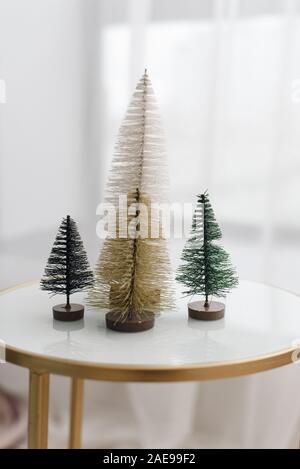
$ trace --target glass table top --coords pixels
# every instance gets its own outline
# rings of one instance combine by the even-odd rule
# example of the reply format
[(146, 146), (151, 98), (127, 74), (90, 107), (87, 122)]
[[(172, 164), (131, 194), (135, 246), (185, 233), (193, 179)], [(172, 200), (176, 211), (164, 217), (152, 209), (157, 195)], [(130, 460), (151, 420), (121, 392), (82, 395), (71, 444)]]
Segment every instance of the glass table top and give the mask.
[[(226, 307), (225, 318), (217, 321), (207, 322), (188, 319), (187, 310), (188, 298), (180, 298), (179, 291), (176, 310), (163, 313), (156, 318), (155, 326), (152, 330), (136, 333), (124, 333), (108, 330), (105, 326), (105, 312), (85, 307), (85, 320), (68, 323), (52, 320), (52, 306), (65, 301), (63, 297), (49, 297), (46, 293), (39, 290), (38, 284), (18, 288), (0, 295), (0, 338), (9, 346), (27, 352), (52, 357), (103, 364), (110, 364), (167, 366), (216, 363), (228, 361), (236, 361), (263, 356), (288, 349), (300, 342), (300, 298), (288, 292), (258, 283), (250, 282), (242, 282), (226, 299)], [(72, 295), (72, 303), (84, 303), (85, 293)]]

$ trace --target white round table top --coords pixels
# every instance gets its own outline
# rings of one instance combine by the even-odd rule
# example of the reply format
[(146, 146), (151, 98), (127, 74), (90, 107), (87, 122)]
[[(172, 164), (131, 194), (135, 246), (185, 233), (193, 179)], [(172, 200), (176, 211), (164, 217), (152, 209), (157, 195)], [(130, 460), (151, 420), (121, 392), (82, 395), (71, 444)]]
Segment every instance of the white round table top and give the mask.
[[(300, 298), (288, 292), (259, 283), (249, 282), (241, 282), (238, 288), (231, 292), (226, 299), (225, 319), (207, 322), (188, 319), (187, 310), (188, 298), (178, 298), (176, 310), (164, 313), (157, 317), (153, 329), (137, 333), (127, 333), (117, 332), (105, 329), (105, 312), (85, 307), (85, 320), (68, 323), (52, 320), (52, 306), (65, 300), (61, 297), (50, 297), (39, 289), (38, 283), (28, 286), (23, 286), (4, 292), (0, 297), (0, 339), (5, 342), (7, 349), (26, 356), (44, 359), (48, 363), (71, 364), (108, 369), (119, 370), (189, 370), (206, 369), (207, 378), (199, 376), (199, 380), (218, 376), (208, 373), (210, 367), (218, 369), (234, 364), (239, 367), (230, 375), (244, 374), (260, 370), (248, 367), (261, 360), (271, 362), (266, 366), (262, 366), (261, 370), (285, 364), (293, 360), (280, 360), (288, 351), (289, 355), (300, 342)], [(84, 303), (85, 293), (72, 295), (72, 303)], [(26, 363), (12, 357), (11, 361), (30, 367), (37, 366), (38, 362)], [(198, 375), (190, 375), (182, 379), (197, 379)], [(66, 374), (66, 371), (58, 370), (57, 373)], [(103, 375), (103, 379), (110, 379), (109, 375)], [(248, 370), (242, 370), (244, 364)], [(218, 372), (221, 377), (226, 375)]]

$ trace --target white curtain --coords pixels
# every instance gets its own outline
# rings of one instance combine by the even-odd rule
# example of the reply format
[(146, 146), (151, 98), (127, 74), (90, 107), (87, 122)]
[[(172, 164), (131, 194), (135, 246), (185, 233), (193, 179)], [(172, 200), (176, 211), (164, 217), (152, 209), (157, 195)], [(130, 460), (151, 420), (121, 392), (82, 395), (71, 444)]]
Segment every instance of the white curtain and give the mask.
[[(0, 0), (0, 79), (6, 83), (6, 103), (0, 104), (0, 287), (40, 276), (60, 219), (69, 211), (78, 221), (93, 264), (99, 248), (95, 232), (96, 220), (95, 210), (103, 195), (115, 138), (134, 86), (146, 67), (153, 82), (165, 127), (169, 158), (172, 201), (191, 202), (199, 191), (208, 188), (218, 218), (223, 228), (224, 244), (230, 253), (241, 278), (260, 280), (299, 292), (300, 209), (300, 132), (300, 0), (42, 0)], [(299, 369), (295, 366), (251, 377), (218, 382), (158, 385), (90, 384), (84, 444), (98, 446), (161, 446), (175, 445), (221, 447), (293, 447), (299, 439)], [(65, 402), (57, 397), (62, 386), (65, 390), (65, 380), (55, 379), (53, 387), (53, 436), (65, 433)], [(0, 384), (8, 383), (11, 390), (26, 389), (27, 381), (10, 366), (0, 369)], [(172, 260), (175, 268), (184, 240), (171, 242)], [(63, 445), (65, 440), (56, 437), (52, 445)], [(88, 431), (93, 425), (100, 430)]]

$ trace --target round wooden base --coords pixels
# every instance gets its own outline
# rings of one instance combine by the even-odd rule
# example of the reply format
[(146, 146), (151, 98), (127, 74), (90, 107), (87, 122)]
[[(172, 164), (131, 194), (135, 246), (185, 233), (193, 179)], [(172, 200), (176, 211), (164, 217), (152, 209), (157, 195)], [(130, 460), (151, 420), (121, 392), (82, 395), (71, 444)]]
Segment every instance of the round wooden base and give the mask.
[(189, 317), (194, 319), (206, 321), (211, 321), (220, 319), (224, 317), (225, 313), (225, 306), (223, 303), (211, 301), (208, 307), (204, 307), (204, 301), (196, 301), (188, 304), (188, 309)]
[(154, 327), (155, 315), (152, 313), (146, 313), (141, 316), (142, 317), (136, 318), (127, 319), (124, 321), (117, 320), (119, 319), (119, 315), (114, 312), (110, 312), (106, 314), (106, 327), (112, 330), (122, 332), (136, 332), (145, 331)]
[(76, 321), (82, 319), (84, 315), (84, 306), (79, 304), (70, 304), (67, 308), (66, 304), (61, 304), (53, 307), (53, 315), (54, 319), (61, 321)]

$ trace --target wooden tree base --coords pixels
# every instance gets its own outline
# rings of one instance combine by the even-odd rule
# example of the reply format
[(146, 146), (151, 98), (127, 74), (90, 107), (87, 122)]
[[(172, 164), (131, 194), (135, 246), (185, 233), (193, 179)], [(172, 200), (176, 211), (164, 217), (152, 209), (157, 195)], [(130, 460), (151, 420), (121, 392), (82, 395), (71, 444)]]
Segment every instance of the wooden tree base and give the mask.
[(136, 332), (145, 331), (154, 327), (155, 315), (152, 313), (146, 313), (138, 318), (135, 317), (131, 319), (127, 319), (124, 321), (119, 320), (119, 315), (114, 312), (110, 312), (106, 314), (106, 327), (112, 330), (123, 332)]
[(224, 317), (225, 313), (225, 306), (223, 303), (211, 301), (208, 307), (204, 307), (204, 301), (196, 301), (188, 304), (188, 309), (189, 317), (194, 319), (206, 321), (211, 321), (220, 319)]
[(54, 319), (61, 321), (76, 321), (82, 319), (84, 315), (84, 306), (79, 304), (70, 304), (68, 308), (65, 304), (61, 304), (53, 307), (53, 315)]

